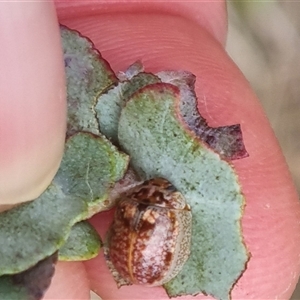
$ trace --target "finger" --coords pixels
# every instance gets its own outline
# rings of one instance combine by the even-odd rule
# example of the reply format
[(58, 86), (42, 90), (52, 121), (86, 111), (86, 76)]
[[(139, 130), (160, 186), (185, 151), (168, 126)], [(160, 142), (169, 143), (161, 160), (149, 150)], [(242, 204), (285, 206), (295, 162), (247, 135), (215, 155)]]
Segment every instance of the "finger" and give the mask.
[[(255, 96), (244, 78), (228, 57), (220, 45), (202, 27), (196, 27), (187, 20), (173, 16), (119, 15), (114, 19), (107, 15), (86, 17), (81, 20), (65, 20), (65, 24), (79, 30), (93, 40), (104, 56), (112, 65), (115, 70), (124, 69), (131, 63), (141, 58), (148, 70), (153, 71), (164, 69), (184, 69), (192, 71), (197, 77), (196, 91), (199, 98), (199, 108), (212, 126), (241, 123), (245, 142), (250, 157), (234, 163), (240, 179), (247, 202), (242, 224), (245, 240), (252, 257), (244, 274), (233, 291), (233, 299), (288, 299), (295, 285), (299, 272), (299, 203), (282, 155), (266, 118)], [(89, 262), (87, 266), (93, 288), (109, 299), (124, 299), (121, 289), (119, 294), (115, 289), (109, 290), (111, 277), (101, 262), (97, 266)], [(143, 288), (142, 295), (138, 287), (127, 287), (126, 291), (128, 298), (134, 299), (153, 296), (153, 289)]]
[(82, 263), (78, 262), (59, 262), (56, 267), (55, 272), (51, 285), (49, 289), (46, 293), (43, 299), (46, 300), (64, 300), (71, 299), (73, 300), (78, 299), (82, 300), (89, 299), (90, 293), (89, 282), (88, 282), (85, 269)]
[(222, 44), (224, 45), (226, 41), (227, 25), (226, 3), (224, 0), (218, 1), (182, 1), (171, 4), (167, 1), (153, 0), (155, 1), (139, 0), (141, 1), (131, 0), (125, 2), (109, 0), (109, 1), (98, 0), (90, 2), (91, 1), (67, 1), (55, 0), (59, 18), (61, 20), (81, 18), (99, 14), (117, 14), (122, 13), (134, 15), (137, 14), (162, 14), (171, 15), (179, 17), (183, 17), (188, 20), (196, 26), (201, 26), (207, 30), (211, 34)]
[(0, 54), (0, 108), (0, 204), (10, 204), (34, 199), (48, 186), (57, 170), (62, 155), (65, 136), (66, 110), (64, 73), (58, 25), (54, 5), (50, 2), (2, 2), (0, 6), (0, 37), (1, 41)]

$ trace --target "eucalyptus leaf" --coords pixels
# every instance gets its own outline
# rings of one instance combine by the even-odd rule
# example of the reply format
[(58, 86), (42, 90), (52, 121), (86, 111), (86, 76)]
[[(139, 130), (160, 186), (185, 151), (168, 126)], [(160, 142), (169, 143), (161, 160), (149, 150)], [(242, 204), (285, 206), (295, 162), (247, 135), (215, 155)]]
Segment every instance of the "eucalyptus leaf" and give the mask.
[(81, 199), (65, 195), (59, 186), (51, 184), (45, 192), (37, 199), (29, 203), (25, 203), (15, 208), (0, 214), (0, 246), (0, 275), (5, 274), (15, 274), (23, 271), (33, 266), (39, 261), (52, 254), (63, 244), (69, 233), (70, 229), (74, 223), (80, 220), (87, 210), (87, 204)]
[(207, 122), (201, 115), (198, 110), (197, 104), (198, 102), (197, 97), (194, 91), (194, 86), (196, 78), (192, 73), (185, 71), (163, 71), (156, 74), (163, 82), (172, 84), (178, 87), (180, 91), (180, 100), (179, 105), (180, 109), (180, 113), (183, 119), (188, 126), (200, 139), (208, 144), (210, 148), (211, 148), (224, 157), (231, 160), (244, 158), (248, 156), (243, 140), (241, 128), (239, 124), (229, 125), (230, 126), (210, 127)]
[(117, 132), (118, 126), (118, 122), (122, 108), (124, 107), (126, 102), (130, 97), (134, 93), (141, 88), (149, 84), (160, 82), (159, 78), (154, 75), (149, 73), (145, 73), (141, 72), (134, 76), (129, 80), (121, 82), (116, 86), (105, 93), (101, 94), (95, 107), (101, 132), (107, 137), (112, 140), (113, 144), (118, 144), (118, 137)]
[(171, 296), (202, 293), (209, 294), (218, 299), (229, 299), (231, 289), (243, 272), (248, 258), (248, 253), (243, 242), (240, 220), (243, 212), (244, 200), (238, 180), (233, 167), (205, 144), (190, 132), (178, 117), (178, 104), (180, 100), (180, 94), (179, 89), (172, 85), (164, 83), (157, 83), (146, 87), (133, 95), (122, 111), (119, 123), (118, 132), (120, 144), (131, 157), (131, 165), (143, 179), (158, 177), (166, 178), (184, 195), (191, 208), (193, 216), (191, 255), (179, 275), (165, 285), (167, 293)]
[[(37, 199), (29, 203), (26, 203), (0, 214), (0, 275), (19, 273), (33, 266), (41, 260), (57, 251), (64, 243), (68, 237), (72, 226), (76, 223), (88, 217), (93, 213), (102, 209), (108, 194), (116, 182), (123, 177), (127, 168), (128, 157), (119, 151), (105, 138), (87, 133), (78, 133), (67, 140), (65, 152), (60, 169), (49, 188)], [(97, 210), (93, 207), (97, 205)]]
[(99, 252), (102, 245), (100, 237), (97, 232), (92, 225), (90, 225), (87, 221), (83, 221), (75, 224), (72, 228), (69, 237), (63, 245), (59, 250), (59, 261), (80, 261), (87, 260), (93, 258), (98, 255)]
[(21, 273), (14, 275), (5, 275), (0, 277), (0, 300), (37, 300), (42, 299), (43, 295), (50, 285), (55, 269), (55, 264), (57, 260), (57, 252), (49, 257), (39, 262), (31, 268)]
[(68, 116), (68, 124), (67, 135), (69, 136), (79, 131), (88, 131), (96, 134), (99, 133), (99, 128), (93, 107), (95, 105), (97, 96), (112, 85), (117, 83), (118, 80), (107, 62), (104, 60), (99, 52), (88, 38), (84, 37), (78, 32), (61, 25), (61, 35), (64, 57), (67, 86)]
[(85, 133), (78, 133), (68, 140), (65, 147), (65, 153), (58, 171), (53, 181), (62, 188), (64, 194), (84, 199), (89, 207), (93, 207), (107, 198), (109, 192), (115, 183), (122, 178), (127, 168), (129, 157), (122, 153), (105, 138)]

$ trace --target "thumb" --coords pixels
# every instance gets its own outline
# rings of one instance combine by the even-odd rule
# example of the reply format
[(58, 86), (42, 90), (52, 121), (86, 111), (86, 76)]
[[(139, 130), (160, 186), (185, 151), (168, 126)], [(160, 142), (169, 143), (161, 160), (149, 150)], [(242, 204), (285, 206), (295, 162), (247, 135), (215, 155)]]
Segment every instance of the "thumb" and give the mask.
[(0, 37), (2, 46), (0, 50), (0, 137), (0, 204), (11, 204), (34, 199), (48, 186), (57, 170), (62, 155), (65, 136), (66, 110), (64, 73), (60, 41), (59, 29), (54, 6), (52, 2), (2, 2), (0, 6)]

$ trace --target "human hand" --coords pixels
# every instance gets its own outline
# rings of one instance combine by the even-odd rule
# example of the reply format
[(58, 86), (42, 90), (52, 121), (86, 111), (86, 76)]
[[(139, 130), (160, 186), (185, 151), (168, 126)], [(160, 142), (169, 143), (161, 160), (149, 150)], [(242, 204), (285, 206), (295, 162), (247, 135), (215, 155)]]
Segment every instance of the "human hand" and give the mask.
[[(242, 223), (245, 242), (251, 254), (251, 259), (245, 272), (233, 290), (232, 295), (233, 299), (289, 299), (298, 278), (299, 271), (300, 233), (299, 226), (300, 213), (298, 199), (284, 160), (272, 131), (258, 101), (240, 72), (227, 56), (221, 44), (225, 40), (226, 30), (226, 17), (225, 4), (220, 2), (209, 3), (176, 3), (172, 5), (155, 1), (123, 4), (97, 1), (92, 3), (72, 2), (56, 3), (60, 23), (79, 30), (82, 34), (91, 38), (104, 57), (109, 61), (114, 70), (122, 70), (138, 59), (142, 59), (146, 69), (153, 72), (164, 69), (186, 69), (197, 75), (196, 88), (200, 110), (211, 126), (227, 125), (241, 123), (245, 144), (250, 157), (234, 162), (246, 199), (246, 207)], [(103, 299), (168, 299), (162, 288), (124, 287), (118, 290), (104, 263), (102, 255), (85, 263), (59, 263), (51, 286), (44, 299), (88, 299), (90, 288), (97, 291)], [(112, 217), (112, 212), (106, 212), (93, 217), (92, 222), (103, 237)], [(210, 299), (200, 295), (196, 297), (183, 297), (179, 299)]]

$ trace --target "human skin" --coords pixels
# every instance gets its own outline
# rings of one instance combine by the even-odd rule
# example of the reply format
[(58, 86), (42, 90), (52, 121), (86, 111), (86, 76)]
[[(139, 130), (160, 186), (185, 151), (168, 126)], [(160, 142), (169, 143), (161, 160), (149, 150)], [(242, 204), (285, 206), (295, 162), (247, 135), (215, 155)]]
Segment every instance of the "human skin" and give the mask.
[[(59, 21), (63, 24), (78, 30), (90, 38), (115, 70), (123, 70), (134, 61), (141, 58), (147, 70), (154, 71), (168, 69), (183, 69), (191, 71), (197, 76), (196, 87), (201, 112), (211, 126), (241, 124), (245, 144), (250, 157), (240, 160), (233, 161), (246, 199), (246, 205), (242, 223), (244, 239), (251, 256), (246, 270), (232, 291), (232, 298), (236, 300), (249, 299), (289, 299), (297, 281), (300, 269), (300, 209), (297, 195), (281, 151), (257, 98), (241, 73), (224, 51), (224, 43), (226, 39), (226, 15), (225, 2), (174, 2), (172, 6), (166, 2), (130, 2), (95, 1), (91, 3), (75, 2), (56, 2)], [(146, 288), (135, 286), (117, 288), (104, 263), (102, 253), (98, 257), (85, 263), (59, 263), (52, 284), (44, 299), (88, 299), (90, 288), (98, 292), (103, 299), (168, 299), (162, 288)], [(91, 221), (103, 237), (112, 219), (112, 212), (106, 212), (93, 217)], [(197, 297), (187, 296), (178, 299), (211, 299), (199, 294)], [(36, 15), (36, 22), (42, 17)]]
[(65, 79), (63, 75), (63, 68), (55, 9), (51, 3), (21, 3), (1, 2), (0, 7), (0, 38), (1, 42), (0, 59), (0, 145), (0, 204), (8, 205), (0, 207), (0, 211), (12, 204), (35, 199), (49, 184), (58, 169), (63, 151), (66, 123)]

